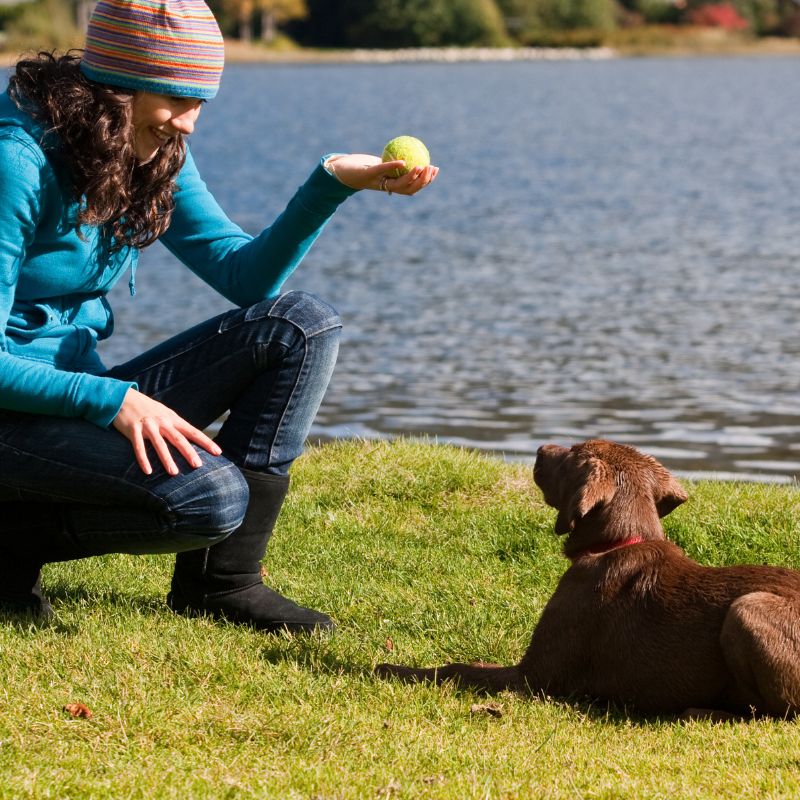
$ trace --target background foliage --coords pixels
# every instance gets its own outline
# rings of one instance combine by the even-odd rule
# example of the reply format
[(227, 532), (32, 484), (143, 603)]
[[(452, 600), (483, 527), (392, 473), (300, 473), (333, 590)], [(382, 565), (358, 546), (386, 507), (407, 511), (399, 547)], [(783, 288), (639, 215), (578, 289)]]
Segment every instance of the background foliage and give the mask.
[[(310, 47), (400, 48), (407, 47), (529, 45), (591, 45), (603, 43), (614, 30), (634, 30), (666, 25), (687, 28), (716, 28), (743, 35), (800, 36), (800, 0), (208, 0), (226, 36), (246, 41), (259, 40), (274, 45), (291, 41)], [(30, 0), (12, 3), (0, 3), (0, 22), (7, 49), (61, 48), (81, 45), (81, 23), (92, 4), (91, 0)]]

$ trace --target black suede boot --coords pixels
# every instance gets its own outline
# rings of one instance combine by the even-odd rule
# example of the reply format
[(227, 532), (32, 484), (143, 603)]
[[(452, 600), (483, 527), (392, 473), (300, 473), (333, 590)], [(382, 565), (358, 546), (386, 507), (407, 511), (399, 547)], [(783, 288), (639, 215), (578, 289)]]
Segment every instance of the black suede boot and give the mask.
[(0, 504), (0, 529), (2, 536), (0, 547), (0, 615), (29, 616), (39, 621), (48, 621), (54, 614), (50, 601), (42, 594), (40, 571), (46, 559), (43, 547), (42, 533), (48, 540), (50, 531), (61, 528), (61, 517), (57, 505), (4, 502)]
[(29, 616), (38, 621), (45, 622), (54, 616), (53, 609), (49, 601), (42, 593), (40, 578), (40, 568), (30, 565), (26, 566), (17, 570), (13, 586), (6, 583), (0, 590), (0, 614), (16, 616)]
[(208, 614), (214, 617), (251, 625), (266, 632), (306, 633), (333, 630), (334, 622), (325, 614), (300, 606), (264, 585), (261, 574), (261, 561), (289, 486), (289, 478), (242, 469), (250, 490), (250, 499), (242, 525), (225, 540), (208, 548), (178, 553), (170, 592), (167, 597), (167, 604), (175, 613)]

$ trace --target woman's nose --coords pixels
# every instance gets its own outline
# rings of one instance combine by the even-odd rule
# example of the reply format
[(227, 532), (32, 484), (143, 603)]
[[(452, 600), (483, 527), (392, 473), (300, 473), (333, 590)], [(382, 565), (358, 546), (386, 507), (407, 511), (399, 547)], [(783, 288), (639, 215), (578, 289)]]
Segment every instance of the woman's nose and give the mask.
[(184, 135), (188, 135), (193, 132), (195, 124), (200, 112), (199, 103), (197, 106), (183, 111), (171, 118), (170, 123), (176, 131)]

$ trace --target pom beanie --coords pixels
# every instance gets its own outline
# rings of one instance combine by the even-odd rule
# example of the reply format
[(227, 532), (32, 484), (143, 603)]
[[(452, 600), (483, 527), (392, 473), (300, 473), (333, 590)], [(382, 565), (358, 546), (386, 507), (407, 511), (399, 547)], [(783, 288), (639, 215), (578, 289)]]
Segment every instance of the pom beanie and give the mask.
[(224, 61), (224, 44), (219, 28), (211, 11), (203, 0), (99, 0), (89, 20), (85, 49), (80, 67), (85, 76), (95, 81), (115, 86), (173, 96), (209, 99), (216, 96)]

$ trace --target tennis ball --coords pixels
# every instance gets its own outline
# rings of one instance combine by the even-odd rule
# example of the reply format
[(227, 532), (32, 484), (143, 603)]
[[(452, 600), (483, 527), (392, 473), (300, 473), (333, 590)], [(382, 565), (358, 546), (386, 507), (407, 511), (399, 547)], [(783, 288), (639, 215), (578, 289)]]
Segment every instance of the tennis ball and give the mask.
[(424, 143), (415, 137), (404, 135), (390, 140), (385, 146), (382, 156), (382, 161), (405, 160), (405, 166), (389, 173), (391, 177), (399, 177), (417, 166), (423, 167), (430, 164), (430, 155)]

